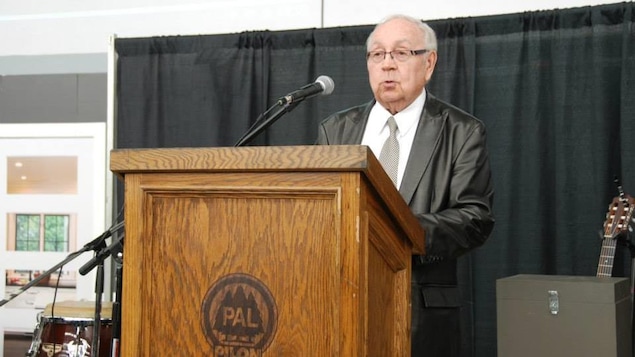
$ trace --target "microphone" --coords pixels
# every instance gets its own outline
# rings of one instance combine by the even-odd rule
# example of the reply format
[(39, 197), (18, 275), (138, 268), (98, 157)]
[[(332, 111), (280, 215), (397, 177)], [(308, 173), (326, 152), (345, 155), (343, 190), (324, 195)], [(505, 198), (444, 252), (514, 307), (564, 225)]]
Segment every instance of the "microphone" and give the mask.
[(315, 82), (307, 85), (278, 99), (279, 100), (258, 117), (254, 123), (248, 130), (234, 145), (236, 148), (242, 146), (250, 142), (253, 138), (272, 124), (283, 115), (289, 112), (293, 109), (303, 100), (318, 94), (327, 95), (331, 94), (334, 89), (334, 82), (330, 77), (322, 75), (317, 78)]
[(333, 92), (334, 88), (334, 81), (329, 77), (325, 75), (322, 75), (317, 78), (315, 82), (304, 86), (297, 90), (286, 95), (278, 100), (278, 105), (290, 104), (301, 101), (319, 94), (324, 95), (329, 95)]

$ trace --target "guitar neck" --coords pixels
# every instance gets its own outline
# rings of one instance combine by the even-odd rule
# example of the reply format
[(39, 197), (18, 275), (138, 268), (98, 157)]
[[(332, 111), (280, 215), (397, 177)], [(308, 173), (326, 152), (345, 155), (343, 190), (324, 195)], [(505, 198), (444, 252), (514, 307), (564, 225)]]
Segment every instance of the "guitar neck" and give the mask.
[(617, 240), (613, 237), (605, 237), (602, 242), (602, 246), (600, 254), (596, 277), (610, 277), (612, 276), (614, 260), (616, 250), (616, 246)]

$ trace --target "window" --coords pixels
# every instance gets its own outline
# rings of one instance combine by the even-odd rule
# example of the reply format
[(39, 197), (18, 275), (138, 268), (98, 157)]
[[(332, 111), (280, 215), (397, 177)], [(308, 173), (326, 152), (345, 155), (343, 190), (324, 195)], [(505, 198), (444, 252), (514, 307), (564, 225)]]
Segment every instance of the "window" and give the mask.
[(15, 251), (22, 251), (65, 252), (69, 250), (69, 225), (70, 217), (67, 215), (26, 214), (15, 214)]

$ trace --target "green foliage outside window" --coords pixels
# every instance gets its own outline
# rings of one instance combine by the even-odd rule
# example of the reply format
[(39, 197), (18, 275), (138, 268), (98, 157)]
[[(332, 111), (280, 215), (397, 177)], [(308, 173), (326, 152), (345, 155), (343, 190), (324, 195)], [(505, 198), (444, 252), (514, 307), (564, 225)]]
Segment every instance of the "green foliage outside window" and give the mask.
[(34, 251), (63, 252), (68, 251), (69, 219), (69, 215), (54, 215), (32, 214), (18, 214), (16, 217), (16, 251)]

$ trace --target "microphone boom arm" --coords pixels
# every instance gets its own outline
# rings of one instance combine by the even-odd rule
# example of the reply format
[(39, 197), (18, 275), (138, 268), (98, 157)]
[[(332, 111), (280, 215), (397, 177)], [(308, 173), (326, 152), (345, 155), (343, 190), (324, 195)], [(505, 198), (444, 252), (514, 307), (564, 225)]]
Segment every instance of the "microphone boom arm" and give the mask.
[(123, 226), (124, 222), (123, 221), (111, 227), (96, 238), (77, 251), (69, 254), (66, 258), (42, 274), (30, 281), (25, 286), (20, 287), (18, 291), (10, 295), (9, 299), (4, 299), (0, 301), (0, 307), (11, 301), (24, 292), (55, 272), (69, 262), (75, 259), (85, 252), (98, 249), (105, 246), (104, 240), (106, 239)]
[[(243, 146), (250, 142), (253, 138), (266, 129), (271, 125), (279, 118), (283, 115), (289, 112), (296, 107), (299, 102), (283, 103), (278, 102), (268, 109), (254, 124), (242, 138), (233, 146), (238, 147)], [(270, 117), (265, 116), (277, 107), (281, 107), (278, 111), (274, 112)]]
[(81, 255), (84, 251), (79, 251), (70, 254), (62, 261), (57, 264), (51, 268), (34, 279), (30, 281), (25, 285), (19, 288), (19, 290), (15, 293), (9, 295), (11, 296), (7, 299), (3, 299), (0, 303), (0, 307), (4, 305), (12, 300), (33, 286), (37, 285), (39, 282), (49, 276), (56, 271), (61, 267), (65, 265), (69, 262)]
[[(233, 147), (243, 146), (252, 140), (258, 134), (270, 126), (276, 120), (284, 114), (289, 112), (294, 109), (296, 105), (304, 100), (320, 94), (323, 95), (330, 95), (334, 89), (334, 84), (332, 79), (328, 76), (322, 75), (317, 78), (316, 81), (305, 86), (278, 99), (274, 105), (269, 108), (262, 114), (258, 117), (254, 123), (242, 137), (238, 141)], [(277, 107), (281, 107), (271, 117), (266, 116)]]

